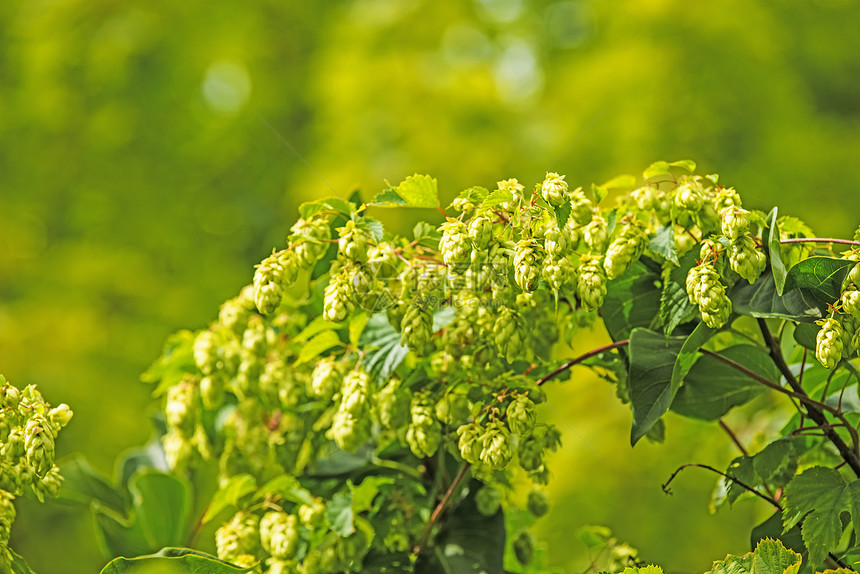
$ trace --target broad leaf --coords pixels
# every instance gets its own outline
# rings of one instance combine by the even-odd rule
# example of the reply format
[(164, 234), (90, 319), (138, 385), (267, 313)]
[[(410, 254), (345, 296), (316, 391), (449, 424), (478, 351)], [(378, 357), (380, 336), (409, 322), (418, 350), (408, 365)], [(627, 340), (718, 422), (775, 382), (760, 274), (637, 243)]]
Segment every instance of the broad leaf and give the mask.
[(790, 291), (786, 287), (783, 296), (779, 296), (776, 291), (774, 278), (772, 273), (764, 272), (752, 285), (745, 281), (739, 281), (730, 292), (729, 296), (733, 304), (733, 312), (743, 315), (759, 318), (781, 318), (804, 322), (812, 322), (821, 317), (824, 306), (799, 290)]
[(796, 342), (806, 348), (814, 351), (816, 348), (817, 335), (821, 328), (822, 327), (814, 323), (800, 323), (795, 327), (793, 335)]
[(492, 209), (502, 204), (510, 202), (513, 200), (513, 196), (511, 192), (507, 190), (495, 190), (488, 195), (481, 205), (481, 209)]
[(7, 551), (11, 554), (12, 560), (11, 565), (11, 574), (36, 574), (29, 566), (24, 558), (19, 555), (13, 550), (7, 547)]
[(316, 214), (325, 211), (333, 211), (345, 215), (350, 215), (355, 209), (355, 204), (337, 197), (328, 197), (317, 200), (303, 203), (298, 207), (300, 215), (303, 219), (309, 219)]
[(238, 506), (240, 499), (252, 492), (256, 489), (256, 480), (251, 474), (239, 474), (229, 478), (226, 483), (219, 488), (212, 498), (200, 522), (205, 523), (209, 521), (225, 508)]
[(129, 488), (132, 495), (137, 519), (148, 542), (153, 549), (182, 544), (189, 528), (192, 508), (192, 500), (191, 488), (189, 482), (173, 475), (154, 471), (141, 471), (131, 478)]
[(148, 383), (159, 383), (153, 393), (154, 398), (160, 396), (169, 388), (177, 383), (188, 373), (195, 373), (198, 369), (193, 356), (193, 345), (195, 338), (195, 333), (187, 330), (182, 330), (169, 336), (165, 344), (161, 355), (141, 376), (141, 380)]
[(667, 165), (674, 167), (680, 167), (687, 170), (691, 173), (695, 171), (697, 165), (695, 161), (687, 159), (683, 160), (679, 160), (671, 162)]
[(352, 505), (353, 498), (350, 489), (344, 489), (335, 493), (331, 498), (326, 505), (326, 517), (331, 529), (341, 537), (345, 537), (355, 532), (354, 521), (354, 517)]
[(828, 553), (836, 548), (842, 534), (841, 512), (847, 512), (852, 515), (855, 528), (855, 535), (860, 535), (860, 480), (847, 485), (835, 469), (818, 466), (807, 469), (789, 482), (785, 489), (785, 506), (783, 518), (783, 532), (788, 531), (802, 520), (801, 531), (804, 542), (808, 548), (812, 564), (821, 564)]
[(697, 255), (693, 249), (686, 253), (680, 258), (679, 266), (672, 266), (669, 273), (663, 272), (663, 282), (661, 294), (659, 315), (663, 325), (665, 335), (671, 335), (679, 325), (694, 320), (700, 316), (698, 307), (690, 302), (686, 289), (686, 278), (691, 268), (696, 265)]
[(415, 565), (415, 574), (437, 574), (441, 573), (460, 574), (473, 574), (479, 572), (490, 574), (504, 574), (503, 561), (506, 531), (503, 512), (497, 512), (493, 517), (485, 517), (478, 512), (474, 499), (475, 493), (481, 486), (474, 479), (470, 485), (470, 493), (450, 514), (435, 541), (433, 552), (428, 552), (421, 555)]
[(301, 364), (316, 358), (329, 349), (342, 344), (339, 337), (335, 331), (327, 330), (319, 333), (311, 339), (301, 348), (296, 364)]
[(631, 331), (638, 327), (651, 328), (657, 320), (660, 304), (660, 294), (654, 287), (655, 282), (659, 281), (659, 275), (639, 259), (632, 267), (619, 277), (607, 283), (607, 293), (602, 310), (604, 323), (613, 341), (619, 341), (629, 338)]
[(313, 320), (298, 334), (292, 340), (296, 342), (301, 342), (306, 341), (321, 332), (337, 329), (340, 326), (338, 325), (326, 320), (321, 314)]
[(677, 389), (672, 387), (672, 375), (678, 355), (686, 339), (682, 337), (666, 337), (661, 334), (640, 327), (632, 330), (628, 347), (630, 361), (629, 378), (629, 389), (633, 412), (633, 424), (631, 434), (631, 443), (635, 445), (665, 413), (669, 409)]
[[(762, 392), (765, 388), (758, 382), (728, 365), (710, 356), (700, 356), (687, 374), (672, 404), (672, 410), (685, 416), (713, 421), (723, 416), (734, 407), (744, 404)], [(757, 347), (746, 345), (740, 345), (721, 350), (720, 354), (773, 381), (778, 381), (780, 375), (769, 355)]]
[(365, 352), (362, 362), (366, 370), (379, 381), (387, 379), (409, 352), (408, 347), (401, 345), (401, 336), (389, 323), (385, 313), (378, 313), (370, 317), (359, 339), (360, 348)]
[(405, 207), (436, 208), (438, 204), (438, 192), (436, 179), (426, 175), (415, 174), (408, 177), (396, 187), (383, 191), (374, 198), (369, 205), (381, 207)]
[(778, 510), (765, 521), (753, 528), (750, 537), (751, 547), (756, 547), (761, 540), (769, 538), (772, 539), (778, 539), (786, 548), (798, 553), (805, 559), (807, 555), (806, 549), (803, 543), (802, 537), (799, 526), (795, 526), (788, 531), (783, 533), (782, 526), (782, 510)]
[(398, 194), (394, 188), (390, 188), (382, 191), (375, 196), (368, 205), (376, 207), (402, 207), (408, 205), (408, 202)]
[(181, 548), (165, 548), (158, 553), (134, 558), (117, 558), (109, 563), (100, 574), (153, 574), (157, 573), (174, 574), (235, 574), (253, 571), (254, 567), (244, 568), (236, 566), (205, 553), (194, 550)]
[(709, 340), (716, 330), (703, 323), (699, 323), (689, 336), (685, 339), (676, 359), (673, 368), (671, 378), (671, 394), (673, 399), (682, 382), (694, 364), (698, 356), (699, 349)]
[(723, 560), (715, 561), (712, 568), (707, 574), (796, 574), (800, 569), (802, 558), (800, 554), (788, 549), (778, 540), (766, 539), (760, 541), (754, 551), (741, 556), (729, 555)]
[(643, 178), (648, 179), (660, 175), (671, 174), (669, 163), (665, 161), (658, 161), (651, 164), (643, 173)]
[(74, 503), (88, 506), (94, 501), (118, 513), (125, 513), (129, 505), (128, 497), (118, 488), (111, 484), (109, 480), (91, 467), (83, 455), (75, 454), (59, 463), (60, 471), (63, 478), (60, 489), (59, 496), (59, 501)]
[(571, 203), (568, 201), (554, 208), (554, 211), (557, 224), (560, 229), (564, 229), (565, 226), (569, 218), (571, 211)]
[(797, 289), (818, 301), (828, 304), (833, 304), (840, 296), (843, 283), (848, 274), (857, 262), (842, 259), (823, 257), (810, 257), (793, 266), (788, 272), (785, 282), (785, 293)]
[(663, 569), (656, 565), (646, 565), (648, 566), (633, 567), (627, 566), (620, 574), (663, 574)]
[(362, 230), (369, 234), (377, 243), (382, 241), (384, 233), (384, 228), (382, 223), (376, 219), (364, 216), (366, 217), (359, 217), (354, 220), (357, 228)]
[(660, 227), (657, 231), (651, 238), (649, 245), (650, 250), (676, 265), (680, 265), (674, 241), (674, 226), (670, 223)]
[(778, 208), (774, 207), (767, 218), (768, 226), (769, 230), (768, 235), (768, 247), (770, 262), (771, 272), (773, 276), (777, 295), (782, 296), (787, 273), (784, 263), (782, 259), (781, 251), (779, 227), (777, 223), (778, 212)]
[[(489, 196), (489, 192), (486, 188), (479, 186), (473, 186), (462, 191), (457, 197), (457, 199), (465, 200), (476, 206), (480, 206), (484, 200)], [(453, 202), (448, 208), (453, 208)]]

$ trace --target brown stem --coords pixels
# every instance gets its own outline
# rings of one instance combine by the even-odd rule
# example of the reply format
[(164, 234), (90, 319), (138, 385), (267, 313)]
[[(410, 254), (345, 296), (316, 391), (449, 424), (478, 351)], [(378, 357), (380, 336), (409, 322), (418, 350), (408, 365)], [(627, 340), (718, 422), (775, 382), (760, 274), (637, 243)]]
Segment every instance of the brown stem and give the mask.
[(624, 346), (630, 343), (629, 339), (627, 339), (594, 349), (575, 358), (562, 365), (547, 375), (536, 381), (537, 386), (541, 385), (576, 365), (591, 357), (599, 354), (605, 351)]
[(847, 423), (837, 409), (837, 416), (847, 425), (855, 448), (850, 448), (840, 435), (831, 426), (821, 408), (824, 404), (811, 401), (800, 384), (792, 373), (783, 356), (778, 342), (773, 336), (763, 318), (758, 318), (757, 320), (766, 342), (772, 359), (789, 384), (798, 396), (803, 396), (803, 401), (809, 417), (824, 429), (826, 436), (837, 449), (841, 456), (854, 472), (856, 476), (860, 477), (860, 458), (857, 451), (858, 438), (856, 430)]
[(471, 466), (468, 462), (464, 462), (460, 470), (435, 508), (430, 518), (425, 526), (417, 543), (412, 551), (413, 555), (418, 556), (428, 542), (433, 528), (449, 504), (454, 493), (466, 475)]
[(739, 449), (744, 456), (749, 456), (748, 452), (738, 438), (732, 429), (726, 424), (721, 417), (718, 421), (720, 426), (729, 436), (733, 442)]
[(687, 463), (679, 467), (662, 486), (663, 491), (668, 494), (671, 494), (671, 490), (668, 488), (670, 484), (681, 471), (689, 467), (695, 467), (705, 469), (720, 475), (737, 484), (743, 488), (773, 505), (777, 510), (781, 510), (780, 504), (772, 497), (760, 492), (749, 485), (715, 468), (708, 465), (696, 463)]
[(860, 246), (860, 241), (856, 241), (836, 238), (787, 238), (779, 240), (781, 244), (794, 243), (832, 243), (849, 245)]

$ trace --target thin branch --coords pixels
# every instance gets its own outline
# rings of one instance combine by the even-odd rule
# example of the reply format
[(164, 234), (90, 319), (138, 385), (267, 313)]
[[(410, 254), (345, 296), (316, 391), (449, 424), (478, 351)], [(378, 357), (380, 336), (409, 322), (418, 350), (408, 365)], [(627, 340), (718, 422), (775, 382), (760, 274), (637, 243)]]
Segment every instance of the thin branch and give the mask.
[(688, 463), (679, 467), (662, 486), (663, 491), (668, 494), (672, 494), (671, 490), (668, 488), (670, 484), (681, 471), (689, 467), (694, 467), (706, 469), (720, 475), (733, 482), (774, 506), (777, 510), (781, 510), (781, 506), (774, 498), (762, 493), (736, 478), (708, 465), (696, 463)]
[[(757, 319), (766, 342), (772, 359), (789, 384), (798, 395), (805, 397), (803, 401), (810, 418), (824, 429), (826, 436), (837, 449), (842, 457), (854, 472), (856, 476), (860, 477), (860, 457), (857, 452), (858, 440), (857, 430), (849, 425), (848, 429), (852, 438), (853, 448), (849, 447), (838, 433), (831, 426), (821, 408), (826, 405), (820, 403), (816, 404), (810, 404), (809, 399), (804, 390), (791, 371), (782, 354), (779, 344), (774, 338), (763, 317)], [(844, 423), (848, 423), (837, 409), (837, 416)]]
[(732, 429), (726, 424), (721, 417), (718, 421), (720, 426), (729, 436), (733, 442), (739, 449), (744, 456), (749, 456), (748, 452), (738, 438)]
[(575, 358), (562, 365), (547, 375), (536, 381), (537, 386), (541, 385), (587, 359), (606, 351), (624, 346), (630, 343), (629, 339), (620, 341), (594, 349)]
[(454, 493), (466, 475), (471, 466), (468, 462), (464, 462), (460, 470), (435, 508), (412, 552), (415, 556), (419, 555), (429, 540), (433, 528), (449, 504)]
[(779, 240), (781, 244), (798, 243), (830, 243), (860, 246), (860, 241), (835, 238), (787, 238)]

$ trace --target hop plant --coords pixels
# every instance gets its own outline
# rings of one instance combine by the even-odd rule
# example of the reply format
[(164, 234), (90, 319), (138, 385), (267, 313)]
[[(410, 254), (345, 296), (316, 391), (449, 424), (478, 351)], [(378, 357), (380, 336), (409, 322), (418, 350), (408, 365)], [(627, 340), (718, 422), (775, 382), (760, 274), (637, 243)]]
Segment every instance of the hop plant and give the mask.
[(606, 281), (607, 277), (599, 258), (591, 254), (587, 254), (581, 258), (578, 275), (577, 290), (578, 295), (583, 305), (587, 309), (595, 309), (602, 306), (607, 290)]
[(533, 557), (535, 544), (533, 535), (527, 531), (521, 531), (517, 536), (513, 544), (514, 551), (518, 561), (522, 564), (526, 565), (531, 563)]
[(275, 311), (280, 304), (285, 288), (292, 284), (297, 278), (299, 264), (297, 255), (291, 249), (274, 252), (255, 267), (256, 271), (253, 278), (254, 302), (261, 314), (268, 315)]
[(337, 229), (339, 233), (338, 244), (338, 252), (340, 256), (349, 261), (356, 263), (365, 263), (368, 257), (367, 240), (366, 234), (357, 227), (354, 220), (348, 220), (344, 226)]
[(553, 257), (549, 257), (543, 262), (542, 277), (549, 287), (553, 292), (560, 292), (565, 286), (573, 283), (576, 278), (576, 269), (571, 261), (566, 257), (557, 258)]
[(505, 469), (513, 456), (514, 452), (511, 440), (511, 435), (506, 425), (501, 420), (493, 420), (488, 423), (484, 429), (484, 433), (481, 438), (482, 446), (480, 457), (481, 462), (494, 469), (499, 470)]
[(465, 224), (458, 220), (454, 219), (449, 219), (438, 228), (442, 235), (439, 245), (443, 260), (448, 267), (450, 271), (462, 275), (469, 266), (471, 246), (469, 238), (469, 232)]
[(478, 512), (482, 515), (490, 517), (497, 514), (501, 506), (501, 493), (490, 485), (484, 485), (475, 493), (475, 501)]
[(589, 248), (594, 252), (604, 252), (607, 246), (608, 238), (608, 226), (606, 221), (596, 208), (595, 209), (591, 221), (584, 227), (583, 234), (584, 239)]
[(721, 228), (722, 234), (729, 238), (730, 240), (735, 241), (746, 235), (749, 229), (749, 220), (747, 211), (734, 205), (725, 208), (721, 213)]
[(495, 343), (502, 357), (510, 363), (523, 354), (525, 338), (525, 326), (520, 316), (513, 310), (507, 307), (503, 307), (494, 323), (493, 334)]
[(248, 555), (253, 557), (258, 551), (260, 544), (259, 518), (256, 514), (245, 511), (239, 511), (226, 523), (216, 530), (215, 534), (217, 554), (220, 559), (230, 562), (238, 562)]
[(480, 460), (481, 448), (482, 450), (481, 439), (482, 433), (477, 424), (472, 423), (462, 425), (457, 429), (458, 441), (458, 448), (462, 458), (467, 462), (471, 464), (477, 464)]
[(411, 421), (406, 434), (406, 441), (413, 453), (420, 458), (430, 457), (436, 452), (441, 441), (441, 425), (435, 416), (435, 405), (432, 396), (426, 392), (420, 392), (413, 397), (411, 405)]
[(520, 435), (526, 435), (530, 433), (534, 427), (536, 420), (535, 404), (525, 395), (518, 395), (508, 406), (506, 412), (506, 418), (511, 431)]
[(841, 295), (840, 300), (844, 311), (856, 319), (860, 319), (860, 291), (854, 289), (844, 291)]
[(432, 309), (427, 305), (422, 305), (416, 301), (408, 307), (402, 321), (401, 328), (401, 343), (417, 354), (422, 354), (429, 342), (433, 333), (433, 316)]
[(524, 291), (532, 291), (536, 289), (540, 278), (543, 255), (541, 248), (537, 241), (531, 238), (521, 239), (515, 246), (514, 262), (515, 280), (518, 286)]
[(410, 419), (410, 400), (408, 394), (401, 390), (402, 381), (398, 378), (392, 378), (380, 391), (377, 395), (376, 402), (377, 417), (381, 425), (385, 428), (395, 430), (407, 425)]
[(571, 235), (570, 231), (566, 226), (561, 228), (553, 221), (544, 232), (544, 248), (548, 256), (553, 257), (561, 257), (567, 254), (571, 245)]
[(754, 242), (750, 236), (746, 235), (734, 241), (730, 245), (728, 249), (728, 258), (731, 269), (737, 273), (751, 284), (755, 282), (765, 267), (766, 259), (765, 254), (757, 249)]
[(527, 508), (530, 513), (536, 517), (539, 518), (547, 514), (550, 507), (549, 499), (545, 491), (538, 489), (534, 489), (529, 492), (527, 500)]
[(343, 322), (354, 309), (353, 292), (353, 286), (347, 271), (343, 271), (332, 276), (325, 290), (323, 316), (327, 321), (334, 322)]
[(269, 511), (261, 519), (259, 525), (260, 540), (263, 549), (273, 557), (280, 560), (286, 560), (294, 557), (298, 548), (300, 537), (298, 529), (298, 516), (280, 511)]
[(692, 213), (698, 212), (704, 206), (705, 200), (705, 195), (704, 190), (699, 182), (695, 181), (688, 181), (678, 186), (675, 192), (674, 205), (680, 209)]
[(468, 236), (472, 241), (475, 248), (481, 250), (486, 249), (491, 243), (494, 233), (494, 227), (490, 218), (484, 215), (477, 215), (468, 223)]
[(586, 196), (580, 187), (570, 193), (571, 203), (571, 208), (570, 221), (579, 227), (587, 225), (591, 221), (594, 210), (594, 204)]
[(687, 276), (686, 285), (689, 301), (698, 306), (703, 320), (709, 327), (716, 328), (722, 327), (731, 315), (732, 305), (725, 292), (725, 287), (720, 281), (720, 277), (711, 263), (703, 263), (698, 266), (692, 268)]
[(546, 177), (543, 182), (541, 188), (541, 194), (544, 200), (553, 207), (558, 207), (569, 201), (567, 194), (568, 192), (568, 184), (564, 180), (564, 176), (554, 173), (547, 173)]
[(619, 276), (627, 270), (634, 261), (638, 259), (644, 250), (646, 235), (638, 225), (631, 222), (626, 225), (619, 236), (610, 244), (607, 250), (603, 265), (606, 272), (606, 277), (611, 280)]
[(304, 268), (311, 268), (327, 251), (327, 243), (331, 238), (331, 231), (327, 219), (314, 219), (307, 220), (301, 219), (291, 228), (293, 241), (290, 246), (295, 253), (299, 265)]
[(835, 368), (842, 358), (843, 345), (842, 328), (841, 323), (832, 317), (824, 319), (820, 322), (821, 328), (817, 334), (816, 343), (816, 358), (824, 368), (831, 370)]

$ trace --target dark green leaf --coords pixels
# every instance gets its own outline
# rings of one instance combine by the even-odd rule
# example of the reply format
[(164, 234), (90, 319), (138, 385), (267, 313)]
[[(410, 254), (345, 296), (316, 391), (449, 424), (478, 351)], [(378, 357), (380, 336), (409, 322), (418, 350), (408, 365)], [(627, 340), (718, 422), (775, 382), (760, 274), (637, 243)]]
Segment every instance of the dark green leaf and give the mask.
[(202, 523), (206, 523), (227, 507), (237, 507), (241, 498), (253, 492), (256, 488), (256, 480), (251, 474), (240, 474), (230, 477), (216, 492), (212, 498), (206, 511), (201, 520)]
[(10, 548), (8, 550), (12, 557), (11, 568), (12, 574), (36, 574), (29, 566), (23, 557), (19, 555)]
[(415, 574), (474, 574), (480, 572), (491, 574), (504, 574), (503, 561), (506, 534), (504, 515), (501, 511), (489, 518), (478, 513), (473, 494), (481, 487), (477, 480), (472, 480), (469, 495), (452, 511), (436, 539), (433, 551), (421, 555), (415, 565)]
[(790, 291), (786, 289), (782, 297), (776, 293), (774, 277), (772, 273), (764, 272), (752, 285), (745, 281), (739, 281), (730, 292), (729, 296), (733, 304), (733, 312), (743, 315), (759, 318), (781, 318), (804, 322), (812, 322), (821, 317), (824, 307), (819, 303), (799, 290)]
[(860, 510), (857, 505), (860, 500), (860, 480), (847, 486), (837, 470), (818, 466), (807, 469), (789, 482), (785, 489), (783, 524), (783, 531), (787, 532), (802, 520), (801, 532), (804, 542), (809, 550), (810, 560), (813, 565), (821, 564), (828, 553), (836, 548), (842, 533), (841, 512), (849, 512), (855, 519), (855, 529), (860, 535)]
[(801, 555), (791, 550), (786, 549), (780, 541), (766, 539), (760, 541), (754, 551), (741, 556), (729, 555), (723, 560), (715, 561), (712, 568), (707, 574), (797, 574), (800, 568), (802, 559)]
[(660, 305), (660, 291), (654, 287), (659, 281), (659, 275), (640, 260), (633, 264), (629, 270), (607, 284), (607, 293), (602, 310), (604, 323), (613, 341), (626, 340), (634, 328), (640, 327), (651, 328), (656, 321)]
[(401, 345), (401, 336), (389, 323), (385, 313), (376, 313), (369, 319), (359, 340), (359, 346), (365, 353), (363, 360), (364, 368), (379, 381), (387, 379), (409, 352), (406, 346)]
[(798, 465), (797, 454), (795, 450), (793, 440), (789, 438), (783, 438), (770, 443), (761, 451), (752, 457), (754, 467), (758, 482), (762, 484), (766, 483), (776, 487), (783, 487), (794, 477)]
[(697, 359), (699, 350), (710, 338), (717, 331), (703, 323), (699, 323), (693, 331), (684, 341), (673, 367), (671, 379), (671, 394), (673, 399), (680, 387), (681, 383), (688, 373)]
[(151, 548), (158, 549), (167, 546), (175, 546), (183, 543), (190, 524), (192, 505), (190, 483), (171, 474), (150, 470), (137, 472), (129, 481), (129, 489), (133, 497), (136, 517)]
[(94, 501), (118, 513), (125, 513), (129, 505), (127, 498), (122, 491), (110, 483), (108, 479), (93, 469), (83, 455), (75, 454), (59, 463), (60, 471), (63, 478), (61, 485), (59, 496), (60, 501), (80, 504), (88, 506)]
[(568, 201), (554, 208), (555, 215), (557, 224), (560, 229), (564, 228), (569, 218), (571, 211), (571, 203)]
[(312, 465), (307, 474), (316, 477), (341, 477), (352, 473), (369, 465), (374, 453), (373, 448), (369, 445), (362, 446), (355, 452), (348, 452), (339, 448), (334, 441), (327, 441), (317, 449), (319, 457)]
[(793, 266), (788, 272), (785, 282), (785, 292), (790, 292), (797, 289), (817, 300), (826, 304), (833, 304), (840, 296), (843, 283), (848, 274), (857, 262), (841, 259), (825, 257), (810, 257)]
[(272, 479), (260, 487), (255, 497), (260, 499), (270, 495), (276, 494), (288, 501), (298, 504), (310, 505), (313, 504), (314, 498), (310, 492), (301, 486), (295, 477), (288, 475), (281, 475)]
[[(672, 404), (672, 410), (685, 416), (706, 420), (717, 420), (734, 407), (744, 404), (760, 393), (765, 388), (758, 382), (726, 364), (709, 356), (700, 356), (688, 373)], [(760, 374), (773, 381), (779, 381), (779, 373), (769, 355), (758, 348), (748, 345), (739, 345), (722, 350), (720, 354)]]
[(745, 494), (750, 494), (748, 490), (739, 484), (736, 480), (741, 482), (753, 488), (759, 484), (755, 472), (755, 468), (753, 458), (748, 456), (741, 456), (734, 459), (728, 466), (726, 473), (731, 479), (723, 478), (722, 481), (725, 485), (725, 489), (726, 501), (731, 505), (735, 503), (739, 497)]
[(372, 551), (364, 560), (361, 566), (361, 574), (413, 574), (414, 571), (409, 552), (383, 553), (377, 553)]
[(797, 343), (806, 348), (814, 351), (816, 348), (817, 335), (821, 328), (822, 327), (814, 323), (799, 323), (795, 328), (793, 336)]
[(659, 315), (666, 335), (671, 335), (679, 325), (692, 321), (700, 316), (698, 307), (690, 302), (686, 290), (686, 278), (690, 270), (696, 265), (697, 255), (694, 248), (686, 253), (680, 258), (679, 266), (672, 266), (668, 274), (663, 273), (663, 285), (661, 294)]
[(676, 265), (680, 265), (674, 242), (674, 227), (671, 223), (666, 225), (661, 226), (651, 238), (649, 245), (650, 250)]
[(243, 568), (232, 565), (213, 556), (195, 550), (175, 548), (166, 548), (155, 554), (130, 558), (119, 557), (112, 561), (102, 570), (100, 574), (235, 574), (253, 571), (255, 567)]
[(682, 337), (669, 337), (641, 328), (635, 328), (631, 333), (628, 348), (630, 360), (629, 381), (630, 396), (633, 409), (633, 424), (631, 434), (631, 443), (635, 445), (663, 415), (669, 409), (677, 389), (672, 387), (672, 375), (678, 355), (686, 340)]
[(774, 280), (777, 295), (782, 296), (787, 273), (784, 263), (782, 259), (781, 250), (779, 228), (777, 222), (778, 208), (774, 207), (767, 218), (769, 230), (768, 241), (768, 246), (770, 261), (770, 265)]

